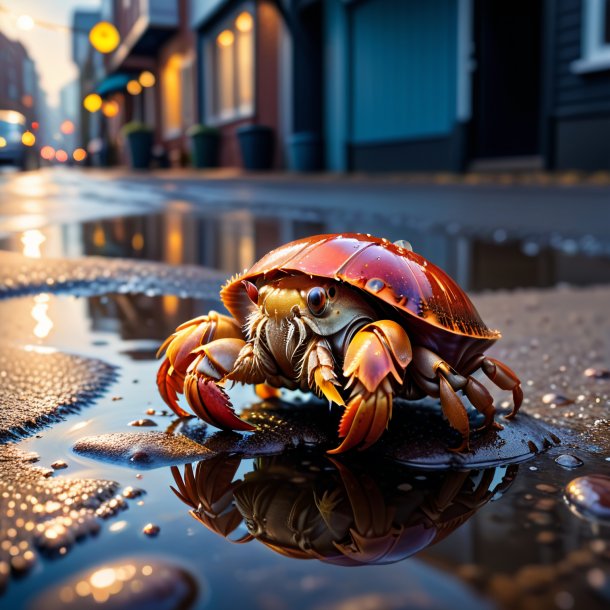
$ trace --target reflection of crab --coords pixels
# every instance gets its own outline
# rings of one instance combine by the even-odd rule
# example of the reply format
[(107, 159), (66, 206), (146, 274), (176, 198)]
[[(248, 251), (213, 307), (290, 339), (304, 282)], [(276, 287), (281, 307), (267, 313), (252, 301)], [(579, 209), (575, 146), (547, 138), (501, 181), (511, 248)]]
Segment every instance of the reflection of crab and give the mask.
[(226, 381), (261, 384), (260, 392), (267, 397), (275, 391), (268, 386), (315, 391), (346, 408), (338, 431), (344, 442), (333, 452), (341, 452), (359, 445), (367, 448), (381, 436), (391, 417), (394, 394), (413, 400), (427, 395), (438, 397), (449, 423), (462, 434), (462, 443), (456, 450), (468, 450), (469, 422), (466, 410), (456, 392), (461, 390), (485, 417), (484, 427), (495, 426), (493, 400), (487, 389), (470, 375), (480, 368), (500, 388), (513, 391), (514, 407), (510, 417), (516, 414), (523, 398), (519, 379), (507, 366), (482, 354), (501, 335), (487, 328), (464, 292), (442, 271), (402, 245), (359, 234), (322, 235), (290, 243), (266, 255), (247, 272), (231, 280), (221, 291), (221, 299), (234, 318), (213, 312), (185, 323), (165, 342), (160, 351), (167, 351), (157, 377), (160, 394), (178, 415), (188, 415), (178, 404), (176, 394), (183, 391), (193, 411), (205, 421), (224, 429), (250, 430), (253, 426), (237, 418), (221, 385)]
[[(382, 564), (404, 559), (441, 540), (462, 524), (497, 493), (507, 489), (516, 475), (517, 466), (508, 466), (498, 486), (491, 488), (497, 470), (438, 473), (430, 473), (425, 481), (415, 478), (415, 473), (395, 463), (348, 466), (330, 458), (320, 459), (309, 453), (298, 451), (279, 456), (257, 459), (255, 470), (246, 474), (244, 480), (232, 481), (241, 459), (223, 456), (200, 462), (194, 472), (191, 465), (185, 466), (183, 477), (177, 467), (171, 468), (178, 489), (171, 488), (181, 500), (192, 508), (191, 515), (212, 531), (234, 542), (246, 542), (255, 538), (282, 555), (303, 559), (315, 558), (340, 565)], [(231, 537), (243, 519), (249, 532), (236, 539)]]

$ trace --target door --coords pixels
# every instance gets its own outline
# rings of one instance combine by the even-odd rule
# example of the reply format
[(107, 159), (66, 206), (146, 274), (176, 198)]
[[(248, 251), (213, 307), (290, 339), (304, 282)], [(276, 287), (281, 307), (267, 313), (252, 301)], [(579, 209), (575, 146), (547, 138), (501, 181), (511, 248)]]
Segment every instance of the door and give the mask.
[(542, 0), (474, 0), (474, 36), (476, 67), (473, 80), (473, 112), (470, 157), (476, 159), (511, 157), (529, 157), (539, 155), (541, 146), (541, 85), (542, 21)]

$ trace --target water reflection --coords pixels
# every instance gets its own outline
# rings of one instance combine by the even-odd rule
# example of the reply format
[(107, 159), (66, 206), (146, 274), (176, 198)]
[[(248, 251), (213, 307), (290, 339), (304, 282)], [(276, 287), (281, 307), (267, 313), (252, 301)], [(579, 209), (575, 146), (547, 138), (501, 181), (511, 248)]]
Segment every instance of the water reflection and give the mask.
[[(346, 566), (392, 563), (409, 557), (447, 537), (493, 498), (507, 490), (517, 474), (518, 466), (501, 467), (493, 469), (421, 474), (392, 461), (364, 459), (339, 460), (308, 450), (298, 449), (277, 456), (257, 458), (252, 469), (241, 479), (234, 479), (242, 460), (237, 457), (220, 457), (185, 466), (182, 474), (177, 466), (171, 469), (177, 487), (172, 489), (181, 500), (191, 508), (190, 514), (209, 530), (233, 542), (244, 543), (255, 539), (283, 556), (300, 559), (316, 559), (329, 563)], [(247, 532), (239, 532), (243, 523)]]

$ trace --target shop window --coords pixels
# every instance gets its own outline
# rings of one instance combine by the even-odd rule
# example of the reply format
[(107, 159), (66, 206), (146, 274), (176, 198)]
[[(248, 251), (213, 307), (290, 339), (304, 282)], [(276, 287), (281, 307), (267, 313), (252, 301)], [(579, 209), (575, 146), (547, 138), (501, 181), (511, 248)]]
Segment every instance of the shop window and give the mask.
[(572, 70), (577, 73), (583, 73), (610, 69), (610, 0), (583, 0), (582, 8), (583, 12), (582, 19), (581, 58), (571, 63)]
[(252, 13), (248, 10), (241, 10), (222, 23), (221, 27), (216, 30), (213, 38), (208, 44), (208, 57), (206, 87), (208, 93), (206, 106), (208, 123), (220, 123), (251, 116), (254, 110), (254, 21)]

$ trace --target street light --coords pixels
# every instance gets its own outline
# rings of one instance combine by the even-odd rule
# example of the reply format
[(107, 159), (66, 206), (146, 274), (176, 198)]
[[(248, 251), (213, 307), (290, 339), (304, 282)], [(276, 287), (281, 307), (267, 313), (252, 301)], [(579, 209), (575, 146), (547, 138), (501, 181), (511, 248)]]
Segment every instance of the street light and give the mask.
[(25, 131), (22, 135), (21, 140), (23, 145), (29, 147), (31, 147), (35, 145), (36, 139), (35, 135), (31, 132), (29, 131)]
[(152, 72), (148, 71), (143, 71), (140, 75), (138, 80), (140, 85), (145, 88), (154, 86), (156, 82), (155, 76)]
[(127, 91), (132, 95), (136, 95), (140, 94), (142, 90), (142, 86), (140, 84), (137, 80), (131, 80), (127, 83), (126, 87)]
[(96, 24), (89, 32), (89, 40), (94, 49), (105, 54), (110, 53), (116, 49), (120, 42), (120, 36), (118, 31), (114, 25), (108, 22), (103, 21)]
[(102, 99), (97, 93), (93, 93), (86, 96), (83, 101), (83, 105), (86, 110), (92, 113), (97, 112), (102, 106)]
[(102, 110), (103, 116), (110, 118), (116, 116), (119, 112), (119, 104), (113, 100), (103, 101)]
[(61, 123), (60, 130), (64, 135), (69, 135), (73, 133), (74, 131), (74, 126), (73, 122), (68, 119), (66, 119)]

